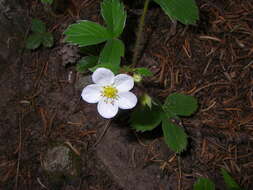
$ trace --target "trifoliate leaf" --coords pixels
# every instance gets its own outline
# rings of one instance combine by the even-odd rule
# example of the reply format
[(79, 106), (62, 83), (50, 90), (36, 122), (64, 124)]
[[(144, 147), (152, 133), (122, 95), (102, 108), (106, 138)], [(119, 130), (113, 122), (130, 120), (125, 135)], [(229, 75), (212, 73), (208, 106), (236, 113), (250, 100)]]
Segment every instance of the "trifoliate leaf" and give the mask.
[(48, 4), (52, 4), (53, 2), (53, 0), (41, 0), (42, 3)]
[(130, 117), (132, 129), (133, 128), (137, 131), (145, 132), (146, 131), (150, 131), (157, 127), (161, 122), (163, 113), (162, 108), (159, 106), (153, 105), (151, 108), (147, 106), (139, 105), (131, 114), (131, 119)]
[(179, 21), (184, 24), (195, 24), (196, 22), (199, 18), (199, 13), (198, 8), (196, 4), (195, 0), (154, 0), (155, 2), (159, 4), (166, 14), (171, 18)]
[(222, 168), (221, 171), (222, 176), (223, 174), (223, 178), (225, 182), (226, 186), (228, 189), (229, 190), (243, 190), (236, 182), (229, 174), (226, 170)]
[(144, 67), (142, 68), (136, 68), (135, 67), (134, 72), (140, 75), (148, 77), (148, 76), (152, 76), (153, 74), (150, 70)]
[(195, 182), (194, 186), (194, 190), (215, 190), (215, 184), (210, 180), (206, 178), (200, 178), (196, 181), (198, 182)]
[(97, 65), (91, 68), (88, 69), (93, 72), (98, 68), (105, 68), (109, 69), (115, 74), (117, 74), (120, 68), (120, 66), (119, 65), (111, 64), (97, 64)]
[(33, 50), (39, 47), (41, 44), (43, 40), (43, 36), (42, 35), (38, 33), (33, 33), (35, 34), (32, 34), (27, 38), (26, 43), (26, 47), (27, 49), (31, 49)]
[(105, 46), (101, 52), (99, 58), (99, 63), (104, 64), (106, 64), (115, 65), (115, 69), (117, 65), (117, 67), (120, 67), (121, 57), (124, 56), (124, 45), (122, 41), (118, 39), (111, 39), (106, 42)]
[(47, 32), (48, 33), (44, 33), (43, 36), (43, 42), (42, 42), (44, 47), (48, 47), (49, 48), (53, 46), (54, 42), (53, 35), (51, 33)]
[(179, 116), (189, 116), (195, 112), (197, 110), (198, 106), (197, 100), (192, 96), (190, 96), (182, 94), (176, 93), (172, 93), (174, 94), (169, 95), (166, 99), (163, 107), (166, 113), (169, 115), (172, 113)]
[(65, 31), (64, 33), (66, 36), (66, 42), (71, 42), (69, 43), (77, 44), (82, 47), (83, 46), (93, 45), (96, 44), (101, 43), (109, 39), (111, 39), (111, 36), (107, 29), (100, 25), (94, 22), (88, 21), (79, 21), (79, 23), (70, 25)]
[(32, 19), (31, 30), (32, 31), (36, 33), (42, 33), (46, 32), (46, 27), (45, 23), (44, 23), (40, 20), (36, 19)]
[(187, 136), (183, 128), (173, 123), (168, 119), (166, 115), (164, 115), (162, 121), (162, 126), (164, 137), (164, 139), (169, 148), (177, 153), (179, 153), (186, 149), (187, 145)]
[(88, 56), (84, 57), (80, 60), (78, 62), (76, 66), (76, 70), (79, 72), (81, 72), (81, 73), (86, 71), (86, 70), (95, 66), (98, 62), (98, 56)]
[(107, 25), (108, 30), (112, 33), (113, 37), (118, 37), (122, 32), (124, 28), (126, 20), (126, 12), (124, 9), (124, 5), (118, 0), (104, 0), (101, 4), (101, 12), (104, 19)]

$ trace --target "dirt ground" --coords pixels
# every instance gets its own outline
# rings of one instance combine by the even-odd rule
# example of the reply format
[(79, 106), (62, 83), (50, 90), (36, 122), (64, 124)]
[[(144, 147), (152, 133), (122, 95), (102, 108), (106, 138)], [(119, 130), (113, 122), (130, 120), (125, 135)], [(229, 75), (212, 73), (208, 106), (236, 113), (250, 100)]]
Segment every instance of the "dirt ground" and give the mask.
[[(253, 40), (253, 2), (240, 0), (196, 0), (200, 10), (200, 19), (196, 26), (185, 26), (179, 23), (175, 26), (156, 4), (151, 3), (147, 16), (144, 30), (141, 54), (137, 65), (147, 67), (154, 73), (153, 77), (145, 79), (144, 85), (151, 95), (163, 101), (171, 92), (179, 92), (195, 96), (199, 102), (199, 111), (191, 118), (182, 118), (182, 123), (189, 137), (188, 150), (181, 155), (177, 155), (168, 149), (164, 143), (160, 129), (147, 133), (136, 133), (129, 125), (129, 112), (124, 112), (109, 123), (110, 127), (100, 139), (109, 121), (103, 119), (97, 114), (96, 105), (87, 104), (79, 98), (81, 90), (90, 80), (90, 73), (83, 75), (75, 71), (75, 63), (80, 57), (78, 49), (70, 45), (65, 44), (63, 32), (69, 24), (81, 19), (90, 20), (102, 23), (99, 0), (68, 0), (54, 8), (54, 14), (49, 14), (38, 1), (28, 0), (23, 5), (29, 17), (43, 20), (55, 37), (55, 45), (50, 49), (41, 48), (35, 51), (25, 51), (16, 62), (7, 66), (0, 77), (0, 88), (1, 92), (0, 109), (0, 190), (19, 189), (24, 190), (28, 189), (93, 190), (191, 190), (198, 177), (208, 177), (215, 182), (217, 189), (226, 189), (219, 169), (226, 168), (237, 182), (247, 190), (253, 189)], [(125, 1), (128, 16), (125, 30), (122, 39), (126, 45), (126, 54), (121, 64), (129, 64), (132, 58), (137, 22), (141, 12), (142, 1)], [(45, 171), (44, 163), (50, 149), (60, 145), (68, 147), (74, 160), (69, 171), (55, 175)], [(135, 92), (141, 92), (136, 86)]]

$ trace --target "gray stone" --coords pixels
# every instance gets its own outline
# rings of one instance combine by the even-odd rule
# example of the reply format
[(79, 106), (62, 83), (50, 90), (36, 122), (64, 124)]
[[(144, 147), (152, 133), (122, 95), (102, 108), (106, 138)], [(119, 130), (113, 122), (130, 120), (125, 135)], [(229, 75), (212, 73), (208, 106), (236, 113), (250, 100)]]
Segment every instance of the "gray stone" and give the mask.
[(79, 52), (79, 50), (77, 46), (74, 46), (69, 44), (65, 44), (61, 47), (60, 48), (58, 52), (59, 56), (61, 56), (62, 60), (62, 65), (65, 66), (69, 64), (72, 64), (77, 62), (77, 61), (80, 57), (78, 50)]
[(62, 145), (54, 147), (51, 149), (49, 149), (47, 153), (43, 162), (43, 166), (46, 171), (51, 172), (64, 172), (70, 170), (72, 166), (72, 162), (70, 154), (71, 154), (71, 150), (67, 147)]
[(67, 145), (57, 145), (48, 149), (48, 150), (42, 161), (42, 166), (46, 173), (50, 175), (50, 176), (54, 178), (55, 176), (58, 177), (63, 176), (68, 178), (77, 177), (79, 176), (80, 171), (81, 161), (80, 157), (73, 152)]
[(70, 184), (74, 183), (75, 184), (80, 174), (81, 168), (81, 161), (80, 157), (73, 152), (67, 145), (61, 144), (60, 145), (56, 145), (49, 148), (41, 162), (42, 168), (44, 170), (45, 174), (48, 178), (49, 183), (53, 190), (54, 189), (60, 189), (60, 187), (64, 184)]
[(162, 172), (158, 165), (154, 164), (148, 164), (144, 162), (147, 152), (145, 152), (144, 147), (137, 142), (138, 141), (129, 140), (129, 136), (135, 134), (129, 134), (131, 133), (129, 128), (116, 126), (113, 123), (103, 138), (103, 140), (98, 144), (96, 149), (98, 157), (99, 157), (109, 170), (115, 180), (123, 189), (128, 190), (151, 190), (164, 189), (170, 186), (170, 185), (167, 179), (162, 177)]

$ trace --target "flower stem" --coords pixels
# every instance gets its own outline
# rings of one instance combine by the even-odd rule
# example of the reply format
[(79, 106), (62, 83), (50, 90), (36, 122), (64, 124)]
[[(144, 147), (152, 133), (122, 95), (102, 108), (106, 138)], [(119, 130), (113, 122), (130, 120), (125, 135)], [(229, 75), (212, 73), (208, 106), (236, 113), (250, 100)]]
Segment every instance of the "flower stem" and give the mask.
[(100, 142), (106, 133), (110, 126), (112, 121), (112, 119), (109, 119), (105, 124), (105, 125), (104, 129), (102, 133), (98, 139), (92, 147), (92, 149), (95, 148), (96, 148), (96, 147)]
[(136, 41), (134, 49), (134, 53), (132, 63), (132, 67), (135, 67), (137, 63), (139, 53), (140, 49), (140, 44), (142, 36), (143, 29), (145, 22), (145, 17), (148, 9), (149, 1), (151, 0), (145, 0), (143, 11), (142, 13), (138, 27), (137, 35), (136, 37)]

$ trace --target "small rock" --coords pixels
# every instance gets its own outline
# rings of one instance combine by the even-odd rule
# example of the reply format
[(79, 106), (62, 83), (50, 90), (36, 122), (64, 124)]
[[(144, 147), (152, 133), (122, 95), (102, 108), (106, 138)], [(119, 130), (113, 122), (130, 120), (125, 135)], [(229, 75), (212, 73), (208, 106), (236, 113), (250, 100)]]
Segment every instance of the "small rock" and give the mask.
[(65, 146), (61, 145), (61, 146), (54, 147), (51, 149), (49, 149), (44, 160), (43, 165), (45, 170), (49, 172), (63, 172), (70, 169), (72, 164), (71, 158), (70, 156), (71, 152), (70, 152), (71, 150)]
[(77, 62), (77, 61), (80, 57), (79, 53), (77, 52), (79, 51), (77, 46), (74, 46), (69, 44), (65, 44), (61, 49), (59, 49), (58, 53), (62, 58), (62, 65), (65, 66), (68, 64), (71, 64)]
[(42, 162), (42, 166), (48, 177), (53, 189), (58, 189), (58, 187), (60, 187), (64, 184), (70, 184), (75, 183), (75, 182), (79, 175), (80, 171), (80, 165), (81, 167), (80, 159), (70, 148), (64, 145), (58, 145), (51, 148), (49, 148)]

